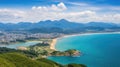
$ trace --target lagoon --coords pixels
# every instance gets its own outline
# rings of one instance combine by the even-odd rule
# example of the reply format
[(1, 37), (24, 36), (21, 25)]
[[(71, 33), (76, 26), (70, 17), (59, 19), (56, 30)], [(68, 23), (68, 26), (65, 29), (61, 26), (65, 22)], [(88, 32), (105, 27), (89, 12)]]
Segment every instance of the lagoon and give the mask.
[(16, 48), (23, 46), (21, 47), (26, 47), (37, 44), (38, 43), (40, 43), (40, 41), (27, 41), (29, 42), (17, 43), (6, 45), (0, 45), (0, 47), (5, 47), (9, 48), (18, 49)]

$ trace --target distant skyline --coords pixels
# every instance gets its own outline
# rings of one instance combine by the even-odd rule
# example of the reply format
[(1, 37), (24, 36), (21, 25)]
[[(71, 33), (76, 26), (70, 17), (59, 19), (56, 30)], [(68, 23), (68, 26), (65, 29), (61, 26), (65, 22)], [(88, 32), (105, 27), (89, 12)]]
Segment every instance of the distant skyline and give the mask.
[(120, 23), (120, 0), (0, 0), (0, 22), (6, 23), (10, 23), (25, 22), (37, 22), (47, 20), (56, 20), (65, 19), (71, 21), (82, 23), (93, 22), (91, 21), (100, 22), (107, 22)]

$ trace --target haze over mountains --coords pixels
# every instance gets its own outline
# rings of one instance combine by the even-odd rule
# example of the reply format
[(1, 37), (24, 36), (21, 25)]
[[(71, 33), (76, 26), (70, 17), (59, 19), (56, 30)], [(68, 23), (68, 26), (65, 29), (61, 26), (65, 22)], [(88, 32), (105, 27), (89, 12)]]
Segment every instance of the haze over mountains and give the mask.
[(15, 24), (9, 23), (3, 24), (5, 23), (0, 23), (0, 30), (5, 31), (17, 31), (15, 30), (20, 31), (26, 31), (34, 33), (40, 33), (38, 32), (45, 33), (54, 33), (52, 32), (59, 33), (77, 33), (81, 32), (96, 31), (119, 31), (120, 29), (120, 25), (118, 24), (110, 23), (98, 22), (94, 22), (84, 23), (86, 24), (80, 23), (70, 22), (64, 19), (59, 20), (51, 21), (52, 20), (41, 21), (37, 23), (23, 22), (22, 22)]

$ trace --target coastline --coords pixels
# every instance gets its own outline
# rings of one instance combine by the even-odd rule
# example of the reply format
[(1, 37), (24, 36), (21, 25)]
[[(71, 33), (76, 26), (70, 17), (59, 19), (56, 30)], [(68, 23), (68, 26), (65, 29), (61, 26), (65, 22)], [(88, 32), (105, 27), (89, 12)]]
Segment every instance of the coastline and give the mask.
[[(68, 37), (77, 36), (92, 35), (101, 34), (120, 34), (120, 32), (93, 32), (91, 33), (81, 33), (75, 34), (63, 35), (59, 37), (52, 39), (51, 43), (50, 44), (50, 49), (55, 50), (57, 50), (55, 47), (57, 40)], [(11, 43), (7, 45), (1, 44), (0, 47), (5, 47), (12, 44), (12, 45), (21, 43), (19, 42), (15, 42), (17, 43)], [(32, 41), (26, 40), (26, 42), (42, 42), (38, 40), (37, 41), (31, 40)]]
[(76, 34), (64, 35), (60, 37), (56, 38), (57, 39), (66, 38), (67, 37), (78, 36), (89, 35), (102, 34), (120, 34), (120, 32), (95, 32), (97, 33), (93, 32), (95, 33), (80, 33)]
[(76, 34), (64, 35), (63, 36), (52, 39), (52, 42), (50, 44), (50, 49), (55, 50), (57, 50), (55, 47), (57, 40), (63, 38), (75, 36), (78, 36), (89, 35), (102, 34), (120, 34), (120, 32), (101, 32), (97, 33), (82, 33)]
[(50, 49), (55, 50), (56, 50), (55, 47), (57, 40), (57, 38), (51, 40), (53, 41), (50, 43)]

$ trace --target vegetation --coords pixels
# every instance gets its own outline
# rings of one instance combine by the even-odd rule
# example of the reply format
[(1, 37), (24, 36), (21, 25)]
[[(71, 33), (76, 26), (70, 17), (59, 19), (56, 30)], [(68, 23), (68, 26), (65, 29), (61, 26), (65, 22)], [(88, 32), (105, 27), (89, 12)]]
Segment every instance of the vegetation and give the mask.
[(45, 43), (39, 43), (35, 45), (31, 46), (27, 48), (29, 50), (22, 50), (12, 49), (4, 47), (0, 47), (0, 67), (77, 67), (75, 66), (80, 67), (85, 67), (84, 65), (80, 64), (74, 64), (62, 65), (50, 60), (44, 58), (46, 57), (43, 56), (52, 56), (50, 55), (55, 56), (74, 56), (79, 54), (79, 51), (78, 51), (74, 49), (70, 49), (63, 52), (59, 51), (52, 50), (49, 48), (49, 44), (44, 42)]
[(12, 52), (7, 52), (9, 53), (4, 53), (0, 54), (0, 67), (71, 67), (71, 65), (74, 67), (77, 67), (75, 66), (80, 67), (86, 67), (83, 65), (77, 64), (73, 65), (75, 64), (70, 64), (72, 65), (69, 64), (64, 66), (55, 62), (44, 58), (35, 60), (31, 59), (20, 53)]
[[(22, 67), (20, 66), (27, 67), (35, 67), (33, 66), (37, 67), (41, 65), (37, 62), (33, 60), (29, 59), (23, 55), (16, 53), (7, 53), (5, 54), (1, 54), (0, 56), (3, 60), (4, 58), (4, 61), (8, 61), (7, 62), (12, 64), (13, 65), (15, 66), (13, 67)], [(11, 65), (10, 64), (10, 66), (11, 66)], [(6, 65), (6, 67), (7, 67), (7, 66)]]
[(23, 40), (17, 39), (16, 42), (25, 42), (27, 41)]
[(7, 31), (7, 32), (16, 31), (20, 32), (20, 31), (24, 32), (25, 30), (25, 32), (36, 33), (58, 33), (71, 34), (75, 33), (90, 32), (110, 32), (108, 31), (112, 32), (116, 31), (120, 31), (120, 25), (118, 24), (111, 23), (101, 22), (90, 22), (85, 24), (81, 23), (71, 22), (64, 19), (60, 19), (62, 20), (54, 21), (47, 20), (45, 21), (41, 21), (37, 23), (26, 22), (28, 23), (23, 22), (16, 24), (8, 24), (10, 23), (6, 24), (2, 23), (0, 25), (0, 30)]
[[(48, 63), (41, 61), (34, 60), (30, 59), (23, 55), (18, 53), (7, 53), (5, 54), (1, 54), (0, 57), (1, 58), (0, 63), (1, 63), (0, 67), (59, 67), (56, 65), (57, 66), (52, 66)], [(39, 60), (41, 60), (40, 58)], [(47, 59), (46, 58), (46, 60), (47, 60)], [(2, 62), (3, 61), (5, 62)]]
[(77, 50), (73, 49), (70, 49), (62, 52), (60, 51), (54, 51), (50, 54), (53, 56), (79, 56), (80, 54), (81, 53)]
[(15, 52), (16, 51), (17, 53), (17, 50), (4, 47), (0, 47), (0, 54), (3, 53), (11, 52)]
[(77, 64), (74, 63), (66, 65), (66, 67), (88, 67), (82, 64)]
[(50, 49), (49, 44), (47, 43), (38, 43), (38, 44), (28, 47), (28, 51), (36, 53), (38, 56), (38, 57), (43, 56), (79, 56), (80, 54), (80, 52), (79, 51), (74, 49), (70, 49), (65, 51), (58, 51)]

